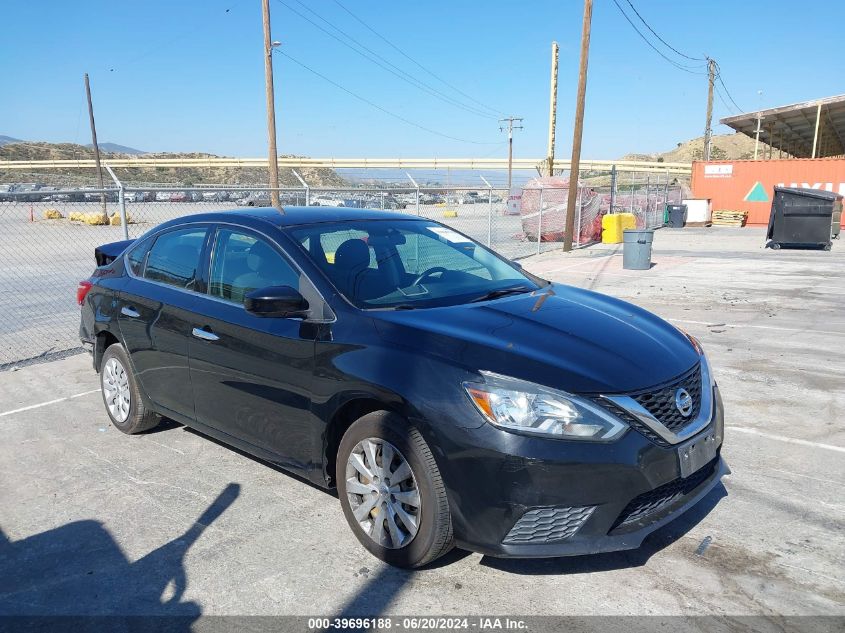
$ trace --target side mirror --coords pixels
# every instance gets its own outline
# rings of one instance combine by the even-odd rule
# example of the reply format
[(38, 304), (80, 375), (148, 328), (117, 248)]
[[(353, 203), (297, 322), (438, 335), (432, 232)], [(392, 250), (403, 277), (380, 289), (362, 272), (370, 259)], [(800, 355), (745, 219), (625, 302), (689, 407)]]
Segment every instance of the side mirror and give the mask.
[(271, 286), (251, 291), (245, 295), (244, 302), (245, 309), (252, 314), (263, 317), (302, 318), (306, 316), (309, 305), (307, 301), (297, 290), (289, 286)]

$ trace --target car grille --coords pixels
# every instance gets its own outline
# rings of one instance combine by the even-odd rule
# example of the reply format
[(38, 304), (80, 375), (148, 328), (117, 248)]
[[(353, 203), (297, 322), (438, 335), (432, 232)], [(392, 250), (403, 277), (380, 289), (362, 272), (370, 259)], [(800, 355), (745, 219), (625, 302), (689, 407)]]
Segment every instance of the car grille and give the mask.
[[(647, 410), (670, 431), (676, 433), (696, 418), (701, 407), (702, 380), (700, 362), (694, 368), (679, 378), (656, 390), (631, 395), (637, 402)], [(693, 402), (693, 409), (688, 417), (682, 416), (675, 403), (675, 394), (679, 388), (683, 388), (691, 395)]]
[[(671, 432), (678, 433), (688, 424), (693, 422), (700, 412), (702, 401), (702, 372), (700, 363), (683, 375), (662, 386), (644, 391), (624, 394), (634, 399)], [(595, 396), (591, 400), (626, 422), (631, 427), (654, 443), (662, 447), (669, 447), (671, 444), (625, 409), (605, 397)], [(682, 387), (687, 390), (693, 401), (693, 409), (688, 417), (682, 416), (675, 405), (675, 392)]]
[(705, 466), (686, 478), (677, 479), (636, 497), (626, 506), (613, 526), (613, 529), (630, 525), (659, 512), (666, 507), (692, 492), (708, 479), (712, 475), (718, 460), (718, 456)]
[(506, 544), (538, 544), (558, 542), (573, 536), (594, 511), (595, 505), (585, 507), (548, 507), (529, 510), (517, 521), (503, 541)]
[(602, 397), (594, 397), (593, 401), (614, 415), (625, 421), (629, 426), (637, 431), (651, 441), (661, 447), (667, 448), (672, 445), (656, 433), (623, 408), (608, 400)]

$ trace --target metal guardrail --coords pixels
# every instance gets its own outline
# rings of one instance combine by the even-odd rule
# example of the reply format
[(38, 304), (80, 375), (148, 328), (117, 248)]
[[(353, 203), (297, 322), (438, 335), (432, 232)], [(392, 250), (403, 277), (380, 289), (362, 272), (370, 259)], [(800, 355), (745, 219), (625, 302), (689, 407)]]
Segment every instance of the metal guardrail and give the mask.
[[(356, 168), (365, 169), (431, 169), (506, 170), (509, 162), (504, 158), (302, 158), (279, 157), (278, 162), (280, 169), (315, 168), (338, 169)], [(103, 162), (113, 168), (200, 167), (247, 167), (268, 169), (268, 158), (238, 158), (234, 157), (176, 158), (143, 156), (134, 158), (110, 159)], [(691, 164), (648, 161), (602, 160), (581, 160), (581, 170), (609, 170), (614, 164), (619, 170), (680, 174), (691, 174)], [(34, 160), (0, 161), (0, 169), (21, 170), (44, 169), (94, 169), (95, 165), (94, 159), (58, 159), (54, 160)], [(513, 170), (531, 170), (544, 169), (547, 165), (546, 159), (516, 159), (512, 163)], [(554, 162), (555, 170), (568, 170), (572, 161), (561, 159)]]

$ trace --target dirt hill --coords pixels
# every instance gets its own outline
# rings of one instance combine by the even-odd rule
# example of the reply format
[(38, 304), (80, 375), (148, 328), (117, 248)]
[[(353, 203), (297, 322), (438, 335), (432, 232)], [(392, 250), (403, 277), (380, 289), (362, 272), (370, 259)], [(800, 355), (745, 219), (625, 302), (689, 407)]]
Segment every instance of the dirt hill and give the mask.
[[(268, 170), (259, 168), (221, 167), (198, 168), (190, 167), (140, 167), (136, 168), (118, 168), (114, 170), (118, 178), (126, 184), (169, 184), (189, 186), (200, 184), (259, 185), (268, 183)], [(67, 143), (56, 144), (39, 142), (13, 143), (0, 146), (0, 160), (31, 160), (94, 159), (94, 149), (80, 145)], [(95, 179), (94, 170), (58, 169), (25, 171), (0, 169), (0, 182), (39, 182), (55, 186), (70, 186), (91, 185)], [(346, 181), (332, 169), (304, 168), (298, 172), (313, 187), (347, 186)], [(150, 158), (187, 158), (218, 157), (212, 154), (196, 153), (155, 153), (143, 155)], [(288, 169), (280, 169), (280, 186), (300, 188), (299, 182)], [(101, 160), (137, 157), (126, 154), (100, 151)], [(112, 183), (105, 173), (108, 187)]]
[[(712, 137), (711, 159), (716, 160), (736, 160), (753, 158), (755, 143), (754, 139), (743, 134), (735, 133), (734, 134), (716, 135)], [(674, 149), (663, 152), (648, 154), (627, 154), (623, 158), (627, 160), (648, 160), (664, 162), (690, 162), (703, 159), (703, 145), (704, 141), (703, 136), (684, 142), (678, 143)], [(759, 148), (760, 156), (764, 150), (768, 150), (768, 145), (761, 141)]]

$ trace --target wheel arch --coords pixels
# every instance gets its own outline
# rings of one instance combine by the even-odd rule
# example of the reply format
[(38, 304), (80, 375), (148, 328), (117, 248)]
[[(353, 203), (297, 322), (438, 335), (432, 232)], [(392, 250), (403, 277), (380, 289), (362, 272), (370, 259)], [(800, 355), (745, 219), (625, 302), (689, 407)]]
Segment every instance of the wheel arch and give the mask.
[(95, 336), (94, 355), (93, 359), (95, 371), (99, 373), (103, 355), (106, 349), (113, 344), (120, 343), (119, 339), (109, 330), (102, 330)]
[(126, 354), (130, 370), (135, 376), (140, 396), (146, 408), (152, 411), (158, 411), (158, 408), (153, 400), (149, 396), (141, 378), (135, 370), (134, 362), (132, 357), (123, 341), (112, 329), (104, 328), (97, 332), (94, 341), (93, 362), (96, 373), (100, 373), (100, 368), (105, 351), (113, 344), (117, 344), (122, 346)]
[(391, 400), (372, 394), (356, 394), (348, 397), (336, 408), (328, 420), (323, 438), (322, 449), (323, 474), (326, 484), (332, 488), (336, 487), (335, 474), (337, 454), (342, 437), (351, 425), (363, 416), (376, 411), (390, 411), (409, 419), (410, 415), (402, 401)]

